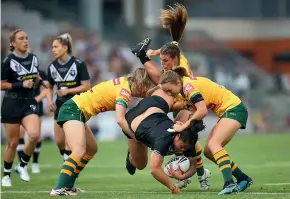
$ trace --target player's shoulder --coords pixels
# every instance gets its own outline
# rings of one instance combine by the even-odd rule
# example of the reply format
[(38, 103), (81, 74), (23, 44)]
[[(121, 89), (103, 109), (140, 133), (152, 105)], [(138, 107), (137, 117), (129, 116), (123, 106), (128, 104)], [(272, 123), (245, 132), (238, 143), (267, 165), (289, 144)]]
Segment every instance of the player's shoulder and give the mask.
[(74, 56), (72, 56), (73, 61), (78, 65), (82, 65), (86, 63), (82, 60)]

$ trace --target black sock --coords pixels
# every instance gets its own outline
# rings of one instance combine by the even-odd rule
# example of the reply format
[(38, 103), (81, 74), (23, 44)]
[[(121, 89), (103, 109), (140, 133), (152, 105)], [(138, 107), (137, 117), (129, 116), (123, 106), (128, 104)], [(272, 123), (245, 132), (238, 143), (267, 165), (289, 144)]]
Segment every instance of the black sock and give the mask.
[(65, 151), (64, 149), (59, 149), (60, 155), (61, 153), (61, 157), (63, 160), (63, 156)]
[(28, 163), (30, 159), (31, 156), (29, 156), (23, 152), (22, 157), (21, 155), (20, 165), (21, 167), (25, 167)]
[(38, 142), (33, 154), (33, 163), (38, 163), (38, 160), (41, 146), (42, 142), (40, 142), (42, 141)]
[(24, 138), (20, 138), (19, 141), (19, 143), (17, 147), (17, 151), (19, 162), (21, 162), (21, 159), (20, 161), (23, 151), (23, 147), (24, 149), (25, 142)]
[(66, 161), (66, 159), (67, 159), (70, 154), (71, 156), (72, 151), (68, 150), (66, 150), (64, 151), (63, 160)]
[(9, 163), (4, 160), (4, 172), (3, 176), (9, 175), (8, 176), (10, 177), (11, 170), (13, 163), (14, 162)]

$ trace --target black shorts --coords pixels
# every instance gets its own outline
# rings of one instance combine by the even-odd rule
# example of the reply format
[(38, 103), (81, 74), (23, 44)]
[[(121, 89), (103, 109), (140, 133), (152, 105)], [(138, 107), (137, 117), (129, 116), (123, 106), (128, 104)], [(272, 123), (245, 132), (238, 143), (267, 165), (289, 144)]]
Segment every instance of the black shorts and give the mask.
[(166, 132), (167, 134), (167, 129), (171, 128), (174, 124), (174, 122), (164, 113), (154, 113), (145, 118), (139, 125), (136, 130), (135, 135), (137, 140), (145, 144), (145, 145), (150, 144), (146, 142), (151, 142), (150, 138), (151, 136), (149, 135), (157, 133)]
[(20, 124), (22, 119), (27, 116), (32, 114), (36, 114), (39, 115), (39, 111), (40, 107), (37, 103), (35, 99), (31, 98), (32, 99), (23, 99), (7, 97), (4, 97), (3, 100), (1, 110), (1, 123), (18, 124)]

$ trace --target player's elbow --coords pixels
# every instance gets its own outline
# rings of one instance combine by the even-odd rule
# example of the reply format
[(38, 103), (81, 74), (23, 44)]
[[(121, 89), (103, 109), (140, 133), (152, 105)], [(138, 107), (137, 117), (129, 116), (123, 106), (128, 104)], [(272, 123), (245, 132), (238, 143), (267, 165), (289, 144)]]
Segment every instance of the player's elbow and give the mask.
[(161, 166), (153, 162), (151, 162), (150, 167), (150, 172), (153, 176), (157, 176), (155, 175), (160, 171), (161, 167)]
[(125, 125), (124, 124), (126, 121), (124, 117), (119, 116), (119, 117), (116, 118), (117, 122), (117, 123), (121, 128)]
[(204, 108), (201, 108), (197, 110), (198, 114), (198, 119), (202, 119), (207, 116), (208, 112), (208, 110), (205, 106)]

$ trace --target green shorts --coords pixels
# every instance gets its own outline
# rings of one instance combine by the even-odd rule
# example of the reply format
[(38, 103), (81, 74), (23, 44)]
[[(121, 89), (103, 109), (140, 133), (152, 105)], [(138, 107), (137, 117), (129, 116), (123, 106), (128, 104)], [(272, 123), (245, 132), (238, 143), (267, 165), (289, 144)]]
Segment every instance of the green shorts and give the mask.
[(85, 117), (83, 113), (78, 107), (76, 103), (71, 99), (70, 99), (64, 103), (61, 107), (59, 111), (58, 118), (57, 117), (57, 122), (60, 127), (64, 126), (63, 125), (66, 121), (75, 120), (80, 121), (84, 123), (86, 122)]
[(242, 127), (240, 128), (245, 130), (248, 117), (248, 113), (247, 109), (243, 103), (242, 101), (240, 104), (235, 107), (232, 108), (224, 113), (221, 118), (228, 118), (233, 119), (239, 122), (241, 125)]

